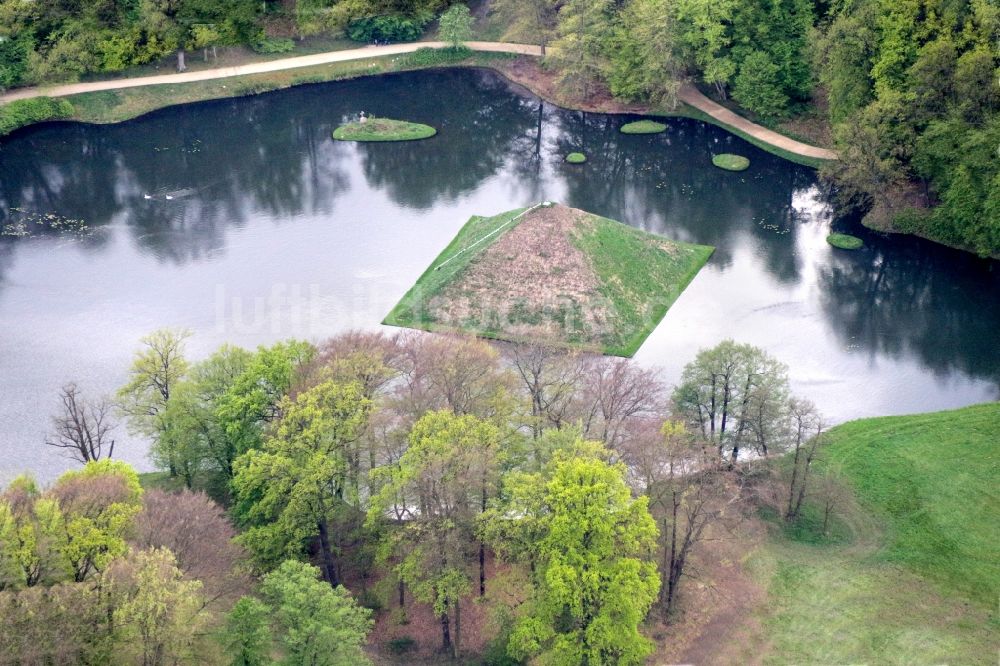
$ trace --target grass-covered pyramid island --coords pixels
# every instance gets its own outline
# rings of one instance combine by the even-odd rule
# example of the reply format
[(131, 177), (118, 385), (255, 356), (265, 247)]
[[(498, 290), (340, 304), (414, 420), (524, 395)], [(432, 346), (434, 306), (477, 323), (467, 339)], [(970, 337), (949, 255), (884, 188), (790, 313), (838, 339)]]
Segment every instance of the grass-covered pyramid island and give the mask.
[(438, 331), (460, 331), (494, 339), (541, 342), (620, 356), (632, 356), (714, 251), (712, 247), (673, 242), (599, 216), (557, 204), (544, 203), (525, 209), (517, 209), (491, 217), (473, 216), (384, 320), (384, 324)]

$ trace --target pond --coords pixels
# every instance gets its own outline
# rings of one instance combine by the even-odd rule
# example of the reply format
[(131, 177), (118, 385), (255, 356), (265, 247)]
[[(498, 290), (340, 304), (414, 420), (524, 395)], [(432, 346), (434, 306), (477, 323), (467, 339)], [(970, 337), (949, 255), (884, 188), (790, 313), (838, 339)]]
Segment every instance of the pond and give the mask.
[[(581, 208), (678, 240), (715, 245), (718, 250), (635, 356), (639, 363), (660, 366), (671, 383), (697, 351), (728, 337), (764, 347), (789, 366), (794, 391), (815, 401), (830, 420), (943, 409), (999, 398), (1000, 390), (1000, 265), (914, 239), (879, 236), (849, 221), (832, 221), (832, 210), (812, 170), (784, 162), (715, 127), (686, 119), (671, 119), (666, 134), (627, 137), (616, 130), (632, 117), (587, 114), (555, 108), (484, 70), (438, 70), (308, 86), (252, 97), (169, 108), (120, 125), (51, 124), (25, 130), (0, 143), (0, 227), (25, 219), (83, 220), (88, 233), (46, 229), (27, 237), (0, 240), (0, 484), (27, 470), (46, 481), (74, 464), (42, 444), (61, 384), (74, 379), (90, 396), (112, 391), (123, 382), (139, 337), (162, 326), (191, 328), (190, 357), (201, 358), (224, 341), (251, 347), (290, 336), (316, 340), (349, 328), (374, 328), (467, 219), (548, 199)], [(401, 144), (353, 144), (332, 141), (331, 130), (360, 112), (431, 124), (440, 131), (432, 140)], [(120, 427), (116, 454), (146, 469), (146, 444)], [(866, 248), (855, 253), (832, 249), (824, 242), (830, 226), (864, 237)], [(711, 156), (722, 151), (747, 155), (749, 170), (734, 174), (712, 167)], [(562, 158), (572, 150), (587, 154), (586, 165), (566, 165)]]

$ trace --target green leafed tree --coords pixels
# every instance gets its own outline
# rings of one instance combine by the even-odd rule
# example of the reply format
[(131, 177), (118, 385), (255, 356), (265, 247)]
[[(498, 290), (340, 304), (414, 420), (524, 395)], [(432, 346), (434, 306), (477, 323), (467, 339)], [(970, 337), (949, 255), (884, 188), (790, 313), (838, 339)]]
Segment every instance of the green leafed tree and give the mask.
[(571, 92), (587, 97), (592, 90), (594, 82), (602, 77), (607, 67), (608, 51), (611, 44), (613, 17), (613, 3), (608, 0), (568, 0), (559, 7), (555, 32), (556, 38), (546, 58), (558, 67), (561, 85)]
[(786, 367), (759, 348), (727, 340), (710, 349), (701, 350), (693, 361), (685, 366), (679, 384), (673, 394), (674, 410), (691, 430), (717, 449), (720, 460), (728, 456), (732, 466), (738, 458), (741, 450), (752, 447), (762, 456), (784, 445), (782, 427), (785, 423), (788, 389)]
[(238, 454), (233, 439), (226, 431), (224, 422), (217, 412), (219, 404), (250, 364), (253, 354), (238, 347), (225, 345), (203, 361), (193, 366), (185, 380), (177, 384), (164, 415), (165, 426), (163, 436), (154, 443), (151, 453), (155, 461), (163, 467), (173, 461), (176, 469), (190, 489), (198, 472), (207, 471), (220, 475), (227, 482), (231, 479), (233, 462)]
[(731, 33), (728, 29), (737, 5), (736, 0), (676, 0), (673, 10), (678, 26), (680, 41), (688, 62), (693, 63), (706, 83), (713, 85), (721, 96), (725, 96), (727, 87), (736, 70), (736, 65), (730, 56)]
[(409, 437), (409, 446), (396, 464), (384, 466), (373, 471), (373, 481), (379, 487), (369, 510), (369, 522), (379, 525), (388, 514), (404, 515), (403, 523), (389, 530), (385, 549), (398, 562), (397, 571), (417, 599), (431, 604), (442, 628), (442, 649), (458, 655), (461, 647), (461, 598), (471, 590), (473, 583), (472, 564), (478, 550), (480, 569), (480, 585), (484, 583), (483, 550), (474, 548), (476, 520), (485, 507), (486, 499), (496, 481), (498, 466), (500, 435), (496, 426), (473, 415), (458, 416), (447, 410), (426, 413), (413, 427)]
[(282, 663), (291, 666), (352, 666), (370, 663), (362, 648), (368, 632), (372, 629), (371, 611), (358, 605), (343, 586), (331, 587), (320, 579), (320, 572), (316, 567), (293, 560), (287, 560), (263, 579), (261, 593), (269, 611), (275, 635), (283, 654)]
[(114, 657), (127, 662), (151, 665), (193, 661), (196, 640), (207, 621), (201, 591), (201, 581), (187, 579), (178, 567), (172, 553), (164, 548), (135, 551), (115, 561), (102, 577), (101, 583), (107, 591), (114, 634)]
[(471, 38), (474, 20), (466, 4), (459, 3), (453, 5), (441, 15), (439, 22), (439, 36), (441, 40), (447, 42), (456, 49)]
[(292, 387), (302, 369), (313, 357), (315, 350), (309, 343), (293, 340), (275, 344), (270, 347), (260, 347), (227, 389), (216, 401), (216, 417), (225, 433), (227, 445), (223, 458), (231, 461), (238, 455), (261, 445), (264, 427), (281, 415), (281, 400)]
[[(121, 409), (132, 431), (150, 438), (156, 441), (167, 436), (168, 425), (164, 418), (174, 390), (188, 370), (188, 363), (184, 356), (184, 345), (191, 332), (185, 330), (160, 329), (142, 338), (140, 348), (134, 354), (128, 382), (117, 391)], [(173, 477), (178, 473), (177, 462), (168, 456), (165, 464)]]
[(236, 460), (233, 487), (237, 499), (236, 512), (248, 526), (239, 539), (263, 566), (273, 567), (286, 557), (302, 555), (307, 545), (315, 539), (318, 545), (323, 576), (334, 587), (339, 580), (329, 522), (345, 511), (356, 510), (359, 499), (354, 492), (356, 485), (350, 477), (349, 447), (363, 434), (371, 406), (358, 383), (342, 384), (328, 380), (281, 402), (282, 416), (273, 434), (260, 449), (252, 449)]
[(543, 56), (546, 54), (546, 47), (553, 37), (557, 18), (557, 3), (552, 0), (494, 0), (491, 6), (492, 15), (501, 22), (505, 29), (504, 37), (511, 40), (539, 45)]
[(732, 92), (733, 98), (748, 110), (765, 118), (774, 118), (783, 114), (790, 100), (783, 90), (779, 77), (781, 71), (768, 54), (754, 49), (743, 61), (734, 82)]
[(269, 622), (271, 610), (265, 603), (253, 597), (241, 597), (233, 607), (228, 616), (223, 641), (231, 666), (265, 666), (271, 662), (270, 655), (272, 643), (272, 638)]
[(516, 659), (538, 658), (541, 664), (643, 664), (654, 645), (640, 633), (639, 626), (656, 599), (660, 583), (653, 557), (658, 532), (644, 497), (634, 500), (626, 483), (624, 465), (612, 465), (597, 457), (563, 457), (556, 458), (547, 480), (541, 480), (544, 490), (528, 503), (538, 502), (536, 520), (541, 535), (534, 545), (537, 581), (535, 592), (511, 633), (508, 651)]

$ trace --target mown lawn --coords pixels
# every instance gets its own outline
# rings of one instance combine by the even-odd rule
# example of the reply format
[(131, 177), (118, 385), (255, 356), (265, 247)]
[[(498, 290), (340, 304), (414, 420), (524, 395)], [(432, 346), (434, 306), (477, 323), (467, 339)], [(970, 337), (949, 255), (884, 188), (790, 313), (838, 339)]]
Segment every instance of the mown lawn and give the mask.
[(757, 613), (759, 631), (744, 648), (743, 663), (796, 664), (995, 664), (997, 620), (989, 617), (988, 611), (959, 597), (946, 595), (906, 568), (865, 554), (865, 550), (833, 546), (812, 546), (781, 539), (756, 552), (747, 563), (759, 582), (767, 588), (766, 606)]
[(836, 472), (855, 497), (837, 504), (838, 538), (817, 541), (787, 529), (774, 529), (766, 543), (748, 556), (745, 563), (755, 580), (767, 591), (766, 601), (753, 615), (749, 637), (736, 651), (745, 663), (794, 664), (996, 664), (1000, 623), (995, 606), (1000, 588), (1000, 511), (997, 488), (998, 427), (1000, 423), (1000, 402), (944, 412), (853, 421), (832, 429), (823, 455), (825, 471)]
[(862, 504), (886, 523), (886, 544), (881, 554), (886, 560), (898, 563), (941, 584), (945, 588), (992, 607), (996, 605), (1000, 591), (1000, 403), (990, 403), (947, 412), (860, 420), (840, 425), (829, 432), (828, 459), (841, 470)]

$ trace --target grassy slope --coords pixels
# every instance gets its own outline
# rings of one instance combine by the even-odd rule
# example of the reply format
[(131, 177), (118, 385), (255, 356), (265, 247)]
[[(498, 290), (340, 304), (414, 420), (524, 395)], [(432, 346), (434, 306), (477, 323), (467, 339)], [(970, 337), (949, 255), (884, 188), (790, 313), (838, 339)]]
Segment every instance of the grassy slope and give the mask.
[(842, 468), (862, 504), (886, 520), (888, 541), (884, 553), (885, 557), (942, 584), (947, 589), (989, 605), (996, 604), (1000, 588), (1000, 403), (991, 403), (948, 412), (862, 420), (847, 423), (830, 431), (829, 460)]
[(1000, 516), (996, 487), (998, 450), (996, 433), (1000, 424), (1000, 402), (947, 412), (860, 420), (831, 429), (826, 464), (838, 468), (855, 492), (858, 504), (842, 503), (836, 511), (848, 525), (849, 540), (824, 545), (774, 536), (746, 560), (756, 580), (768, 589), (768, 601), (754, 616), (753, 629), (733, 659), (774, 664), (994, 664), (996, 657), (997, 618), (994, 606), (1000, 586), (998, 539)]
[(602, 284), (601, 293), (612, 302), (621, 318), (617, 327), (619, 339), (611, 342), (606, 351), (615, 355), (630, 356), (634, 354), (713, 253), (713, 247), (674, 242), (675, 254), (668, 254), (659, 247), (662, 239), (610, 219), (595, 217), (594, 227), (589, 233), (579, 234), (574, 239), (578, 247), (588, 255)]
[[(383, 321), (387, 325), (433, 329), (434, 323), (420, 305), (440, 291), (466, 267), (476, 257), (503, 235), (502, 233), (495, 234), (469, 251), (465, 250), (494, 230), (506, 223), (525, 209), (521, 208), (490, 217), (473, 216), (460, 230), (453, 240), (435, 259)], [(448, 263), (439, 270), (434, 270), (447, 261)], [(505, 228), (508, 230), (517, 224)]]
[[(594, 226), (588, 233), (579, 233), (573, 240), (591, 259), (596, 273), (603, 283), (602, 292), (613, 304), (623, 319), (616, 328), (622, 332), (613, 340), (608, 340), (603, 352), (614, 355), (633, 356), (673, 303), (707, 261), (715, 248), (675, 242), (677, 254), (670, 256), (657, 247), (665, 240), (612, 220), (593, 216)], [(435, 323), (421, 305), (443, 289), (482, 252), (517, 224), (512, 225), (465, 253), (465, 249), (525, 209), (517, 209), (488, 218), (474, 216), (420, 277), (414, 285), (386, 317), (383, 324), (432, 330), (451, 330)], [(485, 337), (505, 338), (501, 331), (474, 331)], [(448, 261), (439, 271), (434, 269)]]

